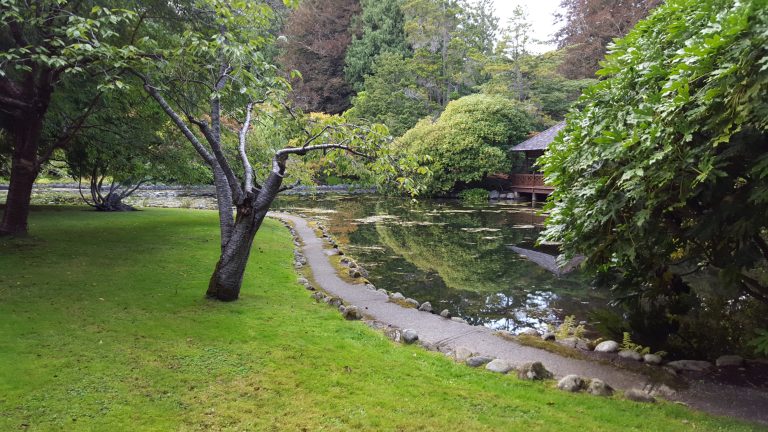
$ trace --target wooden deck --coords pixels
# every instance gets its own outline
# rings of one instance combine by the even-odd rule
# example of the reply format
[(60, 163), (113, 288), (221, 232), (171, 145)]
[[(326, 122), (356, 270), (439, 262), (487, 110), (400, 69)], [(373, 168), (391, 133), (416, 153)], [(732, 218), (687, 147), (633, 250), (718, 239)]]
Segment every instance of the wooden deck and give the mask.
[(554, 188), (545, 184), (544, 178), (544, 174), (497, 174), (489, 177), (494, 184), (499, 186), (502, 190), (520, 193), (533, 194), (540, 194), (547, 195), (551, 194)]

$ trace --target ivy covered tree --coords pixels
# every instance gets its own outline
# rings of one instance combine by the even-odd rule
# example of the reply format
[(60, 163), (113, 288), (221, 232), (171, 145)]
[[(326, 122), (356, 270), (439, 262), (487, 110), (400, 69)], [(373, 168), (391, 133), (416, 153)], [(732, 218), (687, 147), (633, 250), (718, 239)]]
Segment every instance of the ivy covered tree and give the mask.
[(670, 0), (612, 46), (599, 73), (606, 79), (588, 89), (582, 98), (583, 108), (569, 115), (564, 132), (555, 140), (543, 162), (549, 183), (557, 188), (548, 206), (550, 213), (544, 238), (562, 243), (568, 254), (585, 254), (587, 267), (617, 278), (618, 295), (634, 297), (645, 304), (663, 304), (692, 289), (699, 305), (711, 294), (728, 297), (727, 308), (738, 308), (749, 297), (768, 304), (768, 98), (768, 11), (763, 0)]

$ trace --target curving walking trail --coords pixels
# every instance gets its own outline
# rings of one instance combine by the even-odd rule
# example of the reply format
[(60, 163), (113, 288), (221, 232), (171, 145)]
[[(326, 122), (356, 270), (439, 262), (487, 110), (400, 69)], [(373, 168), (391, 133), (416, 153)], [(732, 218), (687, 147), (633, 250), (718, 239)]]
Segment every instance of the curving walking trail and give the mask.
[[(492, 329), (457, 322), (391, 302), (386, 294), (349, 283), (340, 278), (335, 267), (331, 264), (325, 250), (325, 243), (308, 224), (305, 219), (291, 214), (272, 212), (270, 216), (291, 223), (303, 244), (303, 253), (318, 288), (341, 299), (347, 304), (357, 306), (365, 315), (378, 322), (402, 329), (412, 329), (417, 332), (421, 341), (437, 345), (443, 352), (463, 346), (479, 354), (506, 360), (516, 366), (526, 362), (539, 361), (558, 378), (570, 374), (576, 374), (590, 378), (599, 378), (618, 390), (641, 389), (654, 384), (645, 375), (603, 363), (566, 357), (547, 351), (523, 345), (496, 335)], [(768, 424), (768, 393), (753, 388), (719, 384), (708, 381), (689, 381), (689, 388), (677, 392), (672, 399), (713, 414), (722, 415)]]

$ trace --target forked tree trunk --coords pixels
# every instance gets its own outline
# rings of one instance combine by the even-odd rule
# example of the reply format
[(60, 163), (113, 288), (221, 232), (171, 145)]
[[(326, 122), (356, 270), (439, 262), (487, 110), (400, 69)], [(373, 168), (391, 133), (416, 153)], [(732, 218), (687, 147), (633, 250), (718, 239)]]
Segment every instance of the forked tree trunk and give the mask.
[(42, 119), (38, 122), (33, 120), (17, 129), (14, 139), (15, 140), (10, 181), (5, 210), (0, 225), (0, 235), (23, 235), (27, 233), (32, 188), (38, 174), (37, 159), (37, 149), (42, 126)]
[(238, 210), (232, 237), (223, 250), (211, 277), (206, 295), (207, 297), (225, 301), (233, 301), (238, 299), (242, 284), (245, 270), (249, 257), (254, 238), (264, 219), (268, 210), (255, 211), (251, 209)]

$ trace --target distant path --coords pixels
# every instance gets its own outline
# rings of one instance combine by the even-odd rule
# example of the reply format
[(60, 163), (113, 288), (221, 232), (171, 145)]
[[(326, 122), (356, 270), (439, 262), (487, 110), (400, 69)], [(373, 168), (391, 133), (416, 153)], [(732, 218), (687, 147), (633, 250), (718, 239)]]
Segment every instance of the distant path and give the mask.
[[(303, 218), (285, 213), (270, 213), (270, 216), (291, 222), (304, 245), (302, 252), (306, 258), (317, 286), (331, 295), (339, 297), (347, 304), (354, 305), (361, 309), (364, 314), (382, 323), (403, 329), (412, 329), (418, 332), (420, 340), (451, 349), (462, 346), (480, 354), (509, 361), (516, 366), (526, 362), (539, 361), (557, 377), (572, 374), (601, 379), (616, 389), (623, 390), (634, 388), (641, 389), (651, 381), (646, 376), (602, 363), (564, 357), (547, 351), (522, 345), (495, 335), (492, 329), (455, 322), (437, 315), (403, 307), (389, 301), (389, 297), (385, 294), (367, 289), (360, 285), (349, 284), (340, 278), (325, 252), (325, 244)], [(768, 424), (768, 393), (751, 388), (722, 385), (704, 381), (690, 382), (689, 389), (677, 393), (675, 399), (686, 403), (695, 408), (712, 413)]]

